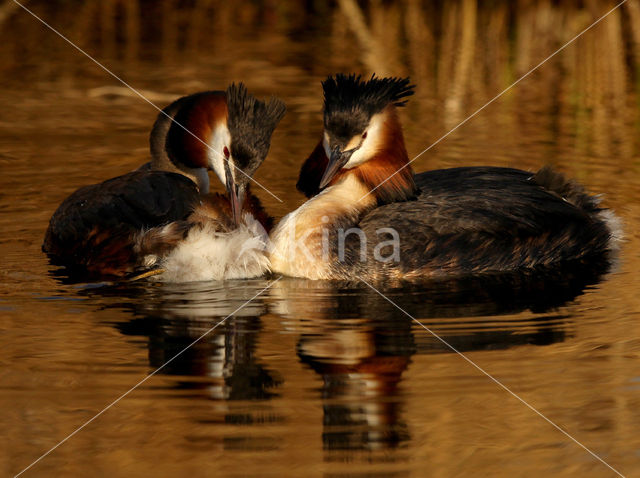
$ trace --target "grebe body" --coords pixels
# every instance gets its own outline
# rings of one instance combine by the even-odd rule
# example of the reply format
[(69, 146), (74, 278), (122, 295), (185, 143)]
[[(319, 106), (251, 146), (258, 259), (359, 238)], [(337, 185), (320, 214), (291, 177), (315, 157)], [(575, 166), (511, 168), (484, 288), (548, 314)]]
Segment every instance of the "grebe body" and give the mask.
[(609, 211), (599, 207), (597, 198), (587, 194), (582, 187), (548, 168), (532, 173), (515, 169), (492, 167), (466, 167), (431, 171), (414, 175), (410, 166), (396, 109), (413, 90), (408, 79), (384, 78), (361, 81), (359, 77), (338, 75), (323, 82), (325, 96), (324, 133), (321, 141), (302, 167), (297, 187), (311, 199), (282, 219), (272, 234), (271, 262), (273, 271), (298, 277), (352, 280), (414, 279), (443, 276), (550, 269), (578, 263), (602, 262), (615, 247), (619, 232), (616, 217)]
[[(66, 199), (52, 216), (42, 248), (55, 264), (64, 265), (74, 275), (89, 279), (122, 278), (152, 270), (159, 272), (155, 278), (168, 281), (185, 281), (259, 276), (270, 269), (264, 246), (272, 221), (250, 189), (248, 181), (267, 154), (272, 132), (284, 113), (284, 104), (275, 98), (266, 103), (253, 98), (243, 84), (229, 86), (226, 90), (200, 93), (182, 98), (169, 105), (158, 117), (151, 134), (152, 160), (137, 170), (101, 183), (81, 188)], [(226, 195), (209, 193), (208, 169), (213, 170), (228, 190)]]

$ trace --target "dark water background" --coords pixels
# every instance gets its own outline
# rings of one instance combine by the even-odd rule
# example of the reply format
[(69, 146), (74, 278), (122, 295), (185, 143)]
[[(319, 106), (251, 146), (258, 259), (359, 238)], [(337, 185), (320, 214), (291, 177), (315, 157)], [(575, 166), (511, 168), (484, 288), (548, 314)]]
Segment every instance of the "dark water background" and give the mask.
[[(483, 476), (614, 476), (612, 472), (366, 286), (283, 279), (28, 471), (24, 476), (324, 476), (328, 477)], [(157, 112), (22, 10), (5, 1), (0, 16), (0, 474), (16, 474), (160, 365), (265, 287), (265, 280), (165, 285), (64, 284), (39, 250), (48, 219), (62, 199), (79, 187), (127, 172), (148, 159), (147, 135)], [(616, 270), (602, 277), (583, 272), (524, 282), (516, 277), (482, 281), (435, 282), (383, 292), (626, 476), (640, 474), (640, 203), (640, 3), (631, 0), (415, 162), (415, 170), (487, 163), (533, 170), (550, 163), (597, 194), (624, 220), (626, 236)], [(288, 114), (274, 134), (271, 152), (256, 178), (284, 201), (255, 190), (277, 218), (303, 202), (294, 187), (299, 165), (317, 142), (321, 129), (321, 78), (339, 71), (411, 76), (419, 89), (402, 114), (409, 155), (419, 153), (614, 5), (609, 2), (494, 1), (416, 2), (338, 2), (84, 1), (30, 1), (27, 6), (161, 107), (180, 95), (244, 80), (259, 97), (277, 93), (288, 104)]]

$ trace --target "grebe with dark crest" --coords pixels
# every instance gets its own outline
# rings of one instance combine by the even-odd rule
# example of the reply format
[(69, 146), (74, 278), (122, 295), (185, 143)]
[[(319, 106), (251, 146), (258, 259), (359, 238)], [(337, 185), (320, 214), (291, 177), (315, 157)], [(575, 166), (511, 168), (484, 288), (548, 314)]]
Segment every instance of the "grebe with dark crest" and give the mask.
[[(101, 183), (81, 188), (66, 199), (52, 215), (42, 248), (55, 264), (64, 265), (71, 274), (86, 279), (124, 278), (149, 272), (166, 281), (185, 281), (255, 277), (269, 270), (269, 260), (263, 248), (273, 221), (250, 190), (249, 181), (267, 155), (272, 133), (285, 112), (284, 102), (274, 98), (267, 102), (256, 100), (241, 83), (231, 85), (224, 91), (202, 92), (178, 99), (159, 114), (150, 135), (151, 161), (137, 170)], [(213, 170), (226, 188), (226, 194), (209, 193), (208, 170)]]
[(619, 232), (616, 216), (610, 211), (599, 207), (597, 198), (587, 194), (582, 187), (548, 168), (532, 173), (515, 169), (495, 167), (464, 167), (430, 171), (415, 175), (410, 166), (397, 110), (414, 91), (409, 79), (372, 77), (366, 82), (360, 76), (339, 74), (324, 81), (324, 129), (322, 139), (302, 167), (297, 187), (310, 199), (296, 210), (283, 218), (272, 234), (271, 262), (273, 271), (293, 276), (317, 279), (375, 280), (420, 278), (514, 271), (538, 270), (605, 259), (616, 248)]

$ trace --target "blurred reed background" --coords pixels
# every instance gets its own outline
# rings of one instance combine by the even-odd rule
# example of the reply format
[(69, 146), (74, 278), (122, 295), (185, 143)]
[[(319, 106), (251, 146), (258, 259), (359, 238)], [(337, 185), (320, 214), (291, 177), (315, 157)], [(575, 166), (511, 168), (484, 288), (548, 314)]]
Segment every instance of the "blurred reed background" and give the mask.
[[(295, 79), (323, 76), (334, 71), (376, 72), (381, 75), (410, 75), (419, 86), (420, 113), (429, 123), (442, 122), (444, 129), (454, 126), (617, 3), (608, 1), (497, 0), (480, 2), (476, 0), (436, 1), (407, 0), (397, 1), (268, 1), (230, 2), (219, 0), (103, 0), (99, 1), (35, 0), (23, 2), (75, 42), (125, 77), (136, 77), (136, 85), (152, 93), (163, 65), (175, 71), (175, 90), (189, 89), (188, 79), (199, 77), (208, 68), (219, 66), (229, 79), (252, 70), (254, 74), (246, 80), (257, 88), (277, 90), (285, 81), (297, 83), (295, 103), (312, 105), (311, 111), (318, 111), (318, 82), (302, 82)], [(631, 0), (517, 87), (517, 101), (501, 102), (501, 124), (486, 123), (488, 137), (502, 124), (535, 121), (535, 115), (563, 118), (552, 133), (561, 141), (568, 137), (599, 155), (615, 153), (628, 158), (636, 155), (640, 75), (640, 2)], [(71, 87), (87, 80), (87, 66), (74, 51), (10, 0), (0, 8), (0, 70), (8, 86), (45, 78)], [(105, 81), (104, 72), (94, 67), (88, 76)], [(518, 107), (527, 102), (527, 120), (523, 119)]]

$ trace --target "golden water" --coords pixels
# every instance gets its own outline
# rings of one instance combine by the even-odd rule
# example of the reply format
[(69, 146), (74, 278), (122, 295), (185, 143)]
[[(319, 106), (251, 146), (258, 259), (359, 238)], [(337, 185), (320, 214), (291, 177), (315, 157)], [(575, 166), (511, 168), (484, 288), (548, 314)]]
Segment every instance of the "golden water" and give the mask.
[[(612, 471), (365, 286), (347, 286), (283, 279), (27, 471), (24, 476), (325, 476), (329, 477), (572, 476), (615, 476)], [(136, 286), (64, 284), (39, 250), (47, 221), (61, 200), (77, 188), (130, 171), (147, 159), (147, 134), (157, 112), (23, 11), (7, 4), (0, 11), (0, 258), (0, 474), (15, 475), (268, 284), (264, 280)], [(617, 269), (601, 279), (567, 276), (537, 284), (437, 283), (383, 292), (612, 466), (627, 476), (640, 475), (640, 202), (640, 3), (630, 1), (416, 161), (415, 170), (485, 163), (533, 170), (549, 163), (583, 183), (623, 219), (626, 235)], [(298, 2), (148, 1), (104, 2), (31, 1), (31, 8), (161, 107), (179, 95), (244, 80), (257, 96), (276, 94), (286, 101), (289, 112), (273, 136), (271, 154), (255, 178), (283, 200), (282, 204), (258, 189), (254, 190), (277, 218), (303, 202), (294, 186), (299, 165), (317, 142), (321, 129), (321, 78), (335, 71), (409, 75), (419, 88), (402, 114), (409, 155), (418, 154), (614, 5), (607, 2), (510, 2), (376, 2), (362, 11), (354, 1), (310, 2), (308, 11)]]

